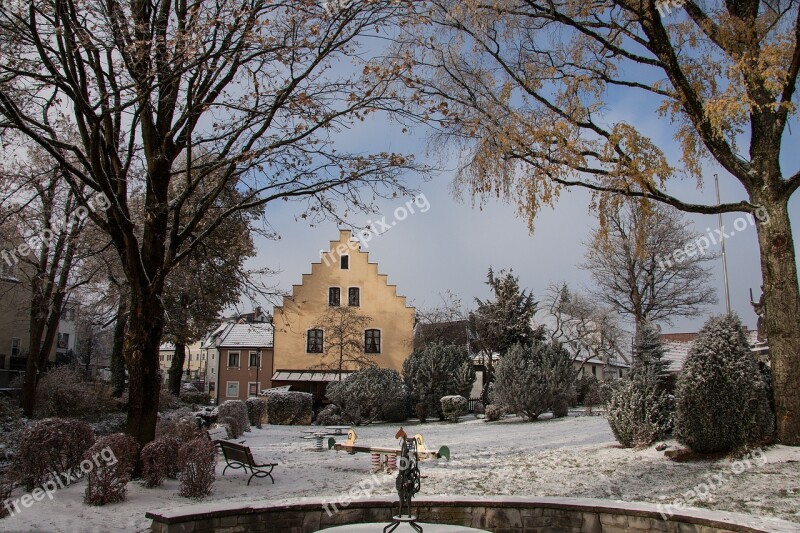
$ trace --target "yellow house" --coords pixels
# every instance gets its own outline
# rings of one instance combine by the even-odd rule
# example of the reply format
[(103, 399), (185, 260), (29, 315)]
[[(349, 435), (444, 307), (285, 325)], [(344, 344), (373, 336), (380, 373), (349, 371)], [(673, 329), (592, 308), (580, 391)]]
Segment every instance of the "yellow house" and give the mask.
[[(330, 250), (322, 252), (321, 261), (312, 264), (311, 273), (302, 275), (302, 284), (293, 286), (292, 295), (284, 297), (282, 306), (276, 306), (274, 312), (274, 370), (272, 387), (291, 385), (293, 390), (312, 392), (319, 398), (328, 382), (340, 379), (340, 371), (355, 371), (365, 363), (400, 371), (404, 360), (412, 352), (415, 309), (406, 305), (406, 298), (397, 294), (397, 286), (388, 284), (388, 275), (378, 273), (378, 264), (369, 262), (368, 253), (361, 251), (360, 242), (353, 240), (350, 230), (340, 230), (339, 241), (330, 241)], [(332, 311), (350, 322), (350, 326), (338, 326), (330, 321)], [(344, 336), (350, 336), (346, 349), (352, 352), (344, 358), (342, 345)]]

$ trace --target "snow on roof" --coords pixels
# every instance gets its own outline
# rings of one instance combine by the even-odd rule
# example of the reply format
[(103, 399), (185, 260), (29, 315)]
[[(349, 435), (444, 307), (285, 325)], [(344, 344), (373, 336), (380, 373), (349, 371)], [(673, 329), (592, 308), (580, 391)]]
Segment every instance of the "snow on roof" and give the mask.
[[(661, 335), (665, 351), (664, 359), (668, 362), (667, 370), (671, 372), (679, 372), (682, 368), (687, 356), (692, 343), (699, 333), (667, 333)], [(752, 352), (760, 352), (768, 349), (764, 343), (758, 341), (756, 330), (745, 330), (746, 338)]]
[(268, 323), (247, 323), (243, 324), (231, 324), (229, 329), (219, 336), (220, 341), (217, 346), (221, 348), (250, 347), (273, 347), (274, 335), (273, 336), (274, 329), (272, 324)]

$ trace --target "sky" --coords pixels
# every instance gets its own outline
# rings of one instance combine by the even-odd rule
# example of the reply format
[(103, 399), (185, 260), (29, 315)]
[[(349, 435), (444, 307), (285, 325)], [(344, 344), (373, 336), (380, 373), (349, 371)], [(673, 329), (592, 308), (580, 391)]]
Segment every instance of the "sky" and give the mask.
[[(336, 142), (355, 152), (390, 151), (414, 154), (419, 161), (431, 161), (443, 169), (431, 181), (424, 181), (417, 175), (407, 175), (407, 183), (423, 195), (430, 208), (400, 221), (394, 220), (394, 210), (404, 205), (407, 199), (378, 202), (378, 214), (356, 214), (347, 219), (358, 228), (385, 215), (388, 222), (396, 222), (389, 231), (369, 241), (370, 258), (413, 306), (424, 308), (439, 304), (439, 294), (449, 290), (461, 298), (467, 308), (475, 308), (474, 297), (485, 298), (490, 294), (485, 282), (488, 268), (513, 269), (523, 287), (542, 299), (549, 284), (567, 282), (573, 290), (583, 291), (593, 286), (588, 272), (579, 268), (597, 220), (589, 211), (589, 193), (579, 188), (563, 192), (554, 209), (544, 208), (536, 218), (534, 233), (529, 232), (527, 222), (518, 216), (516, 206), (496, 199), (482, 206), (474, 205), (469, 195), (459, 202), (450, 191), (458, 162), (457, 154), (430, 153), (430, 133), (420, 126), (404, 134), (399, 126), (377, 116), (340, 135)], [(334, 221), (313, 226), (299, 218), (303, 204), (282, 202), (267, 207), (267, 218), (272, 229), (280, 235), (280, 240), (257, 239), (258, 256), (247, 263), (249, 267), (278, 270), (268, 282), (287, 292), (309, 270), (329, 241), (337, 239), (339, 227)], [(723, 215), (726, 233), (735, 233), (725, 241), (729, 278), (731, 307), (749, 328), (755, 328), (756, 318), (749, 301), (751, 287), (756, 301), (760, 294), (761, 276), (755, 227), (736, 220), (744, 216), (736, 213)], [(671, 124), (653, 112), (654, 102), (627, 92), (607, 95), (606, 123), (624, 120), (650, 136), (672, 161), (678, 160)], [(698, 189), (695, 180), (672, 181), (667, 191), (686, 201), (713, 204), (715, 199), (713, 174), (719, 174), (722, 203), (746, 199), (742, 186), (721, 168), (710, 162), (704, 169), (704, 188)], [(716, 289), (719, 303), (706, 309), (700, 318), (675, 319), (673, 324), (660, 324), (665, 332), (697, 332), (709, 316), (725, 312), (722, 259), (713, 262), (711, 285)], [(784, 142), (784, 170), (787, 175), (800, 169), (800, 154), (794, 149), (798, 140), (789, 130)], [(699, 233), (708, 233), (719, 227), (717, 215), (686, 215)], [(796, 194), (789, 207), (794, 230), (800, 229), (800, 200)], [(273, 303), (264, 301), (263, 306), (270, 310)], [(738, 222), (741, 232), (732, 228)], [(792, 125), (799, 129), (796, 119)]]
[[(407, 198), (383, 201), (378, 204), (378, 214), (356, 214), (348, 220), (359, 228), (386, 215), (386, 223), (397, 223), (367, 243), (370, 258), (408, 300), (410, 305), (424, 308), (440, 304), (439, 294), (448, 290), (459, 296), (467, 308), (474, 308), (474, 297), (485, 298), (490, 294), (485, 282), (488, 268), (514, 270), (522, 286), (541, 299), (551, 283), (566, 282), (575, 290), (584, 290), (592, 286), (589, 273), (580, 268), (592, 230), (597, 227), (597, 220), (588, 210), (589, 194), (581, 189), (565, 190), (554, 209), (544, 208), (536, 219), (534, 232), (530, 234), (525, 220), (517, 216), (515, 205), (496, 200), (483, 206), (475, 205), (468, 196), (459, 202), (452, 193), (455, 160), (450, 160), (446, 169), (427, 182), (411, 174), (407, 180), (424, 198), (416, 212), (401, 221), (395, 220), (394, 211), (405, 204)], [(290, 291), (292, 284), (298, 284), (330, 240), (338, 239), (338, 225), (332, 221), (312, 227), (307, 221), (297, 218), (302, 211), (302, 204), (282, 203), (267, 208), (267, 218), (281, 240), (257, 239), (258, 255), (248, 263), (248, 267), (268, 267), (279, 272), (269, 281), (283, 291)], [(731, 306), (747, 326), (755, 329), (756, 317), (749, 303), (749, 288), (758, 300), (761, 281), (755, 228), (749, 225), (726, 241)], [(392, 125), (378, 121), (348, 133), (348, 144), (365, 148), (372, 144), (381, 149), (414, 153), (419, 158), (434, 157), (425, 151), (430, 142), (422, 128), (402, 136)], [(661, 324), (665, 332), (697, 331), (708, 316), (724, 312), (722, 261), (713, 263), (712, 283), (718, 293), (719, 304), (708, 308), (701, 318), (675, 320), (674, 324)], [(670, 189), (686, 199), (714, 202), (713, 177), (701, 191), (697, 190), (694, 182), (678, 183)], [(720, 172), (720, 188), (723, 203), (741, 197), (740, 187)], [(701, 234), (718, 227), (717, 216), (687, 215)], [(658, 132), (659, 126), (646, 117), (625, 117), (633, 123)], [(799, 227), (800, 201), (795, 197), (790, 208), (794, 228)], [(723, 216), (727, 234), (740, 214), (728, 214)], [(272, 303), (264, 301), (265, 308), (271, 309)], [(668, 128), (663, 134), (672, 135)]]

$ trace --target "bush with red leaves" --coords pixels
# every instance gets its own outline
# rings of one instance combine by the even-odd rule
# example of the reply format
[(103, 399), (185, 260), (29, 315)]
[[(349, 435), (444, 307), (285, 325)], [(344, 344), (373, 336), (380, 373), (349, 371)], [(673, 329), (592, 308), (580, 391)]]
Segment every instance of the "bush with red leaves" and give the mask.
[(181, 482), (179, 492), (181, 496), (192, 498), (201, 498), (211, 494), (215, 476), (216, 452), (214, 444), (207, 438), (199, 438), (183, 444), (178, 453), (180, 469), (179, 477)]
[(170, 438), (160, 438), (149, 443), (143, 447), (141, 452), (142, 470), (142, 476), (147, 487), (157, 487), (162, 485), (165, 477), (175, 478), (179, 472), (176, 460), (180, 447), (180, 441), (175, 438)]
[[(130, 479), (138, 456), (139, 446), (135, 439), (129, 435), (121, 433), (117, 433), (99, 439), (84, 455), (84, 460), (81, 465), (82, 470), (88, 470), (87, 479), (88, 483), (84, 496), (84, 502), (93, 505), (103, 505), (122, 501), (126, 498), (127, 484)], [(87, 462), (91, 463), (91, 468), (83, 469)]]
[(51, 478), (52, 474), (67, 476), (80, 476), (79, 466), (84, 454), (96, 440), (89, 424), (80, 420), (68, 419), (50, 418), (34, 422), (23, 430), (18, 450), (15, 456), (12, 468), (14, 478), (25, 485), (27, 491), (31, 491), (34, 487), (39, 486)]

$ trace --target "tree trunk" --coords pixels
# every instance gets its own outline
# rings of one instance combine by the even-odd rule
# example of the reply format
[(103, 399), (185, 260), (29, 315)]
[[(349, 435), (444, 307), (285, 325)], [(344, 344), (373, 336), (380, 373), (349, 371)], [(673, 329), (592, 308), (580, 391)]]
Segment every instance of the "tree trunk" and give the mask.
[(114, 332), (113, 343), (110, 366), (114, 397), (120, 398), (125, 390), (126, 374), (126, 365), (123, 351), (128, 319), (127, 315), (129, 302), (129, 295), (121, 294), (120, 299)]
[(41, 306), (40, 285), (34, 281), (33, 291), (34, 295), (31, 303), (30, 320), (29, 348), (26, 363), (26, 368), (20, 402), (20, 405), (26, 417), (32, 418), (35, 406), (35, 395), (39, 372), (41, 371), (39, 364), (39, 350), (44, 332), (46, 317), (41, 314)]
[(174, 354), (169, 370), (168, 369), (169, 379), (168, 388), (170, 392), (176, 395), (180, 395), (181, 384), (183, 373), (183, 367), (185, 360), (185, 343), (180, 342), (176, 342)]
[(758, 198), (758, 203), (765, 208), (768, 217), (761, 216), (757, 223), (765, 303), (765, 322), (772, 366), (778, 440), (785, 445), (800, 446), (800, 298), (793, 240), (786, 199), (772, 200)]
[(159, 347), (164, 325), (164, 310), (159, 298), (151, 292), (139, 291), (131, 286), (130, 312), (124, 350), (129, 376), (129, 399), (126, 432), (134, 437), (143, 446), (154, 439), (158, 414), (161, 379), (158, 361)]

